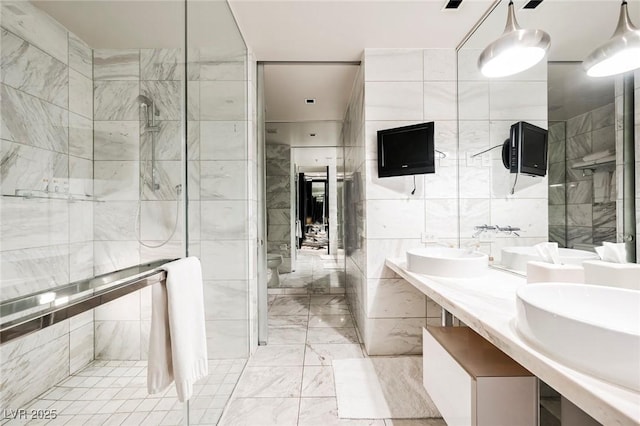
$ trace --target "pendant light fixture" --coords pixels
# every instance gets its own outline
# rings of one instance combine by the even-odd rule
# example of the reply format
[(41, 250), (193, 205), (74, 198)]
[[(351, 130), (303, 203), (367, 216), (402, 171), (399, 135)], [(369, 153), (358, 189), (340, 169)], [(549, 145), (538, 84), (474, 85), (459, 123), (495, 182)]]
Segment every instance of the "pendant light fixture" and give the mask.
[(515, 74), (530, 68), (543, 59), (550, 45), (550, 36), (544, 31), (537, 29), (523, 29), (518, 25), (515, 15), (513, 1), (509, 1), (507, 21), (504, 33), (484, 49), (478, 60), (478, 66), (483, 75), (487, 77), (502, 77)]
[(640, 30), (633, 25), (629, 17), (627, 6), (627, 1), (623, 0), (621, 6), (619, 18), (616, 30), (612, 36), (608, 41), (597, 48), (583, 61), (583, 66), (589, 76), (598, 77), (609, 76), (633, 70), (640, 67)]

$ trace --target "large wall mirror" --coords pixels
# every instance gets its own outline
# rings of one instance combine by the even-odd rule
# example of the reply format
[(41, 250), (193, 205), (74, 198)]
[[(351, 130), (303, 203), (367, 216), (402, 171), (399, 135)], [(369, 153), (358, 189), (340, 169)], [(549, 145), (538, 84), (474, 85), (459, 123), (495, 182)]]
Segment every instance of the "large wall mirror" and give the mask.
[[(614, 77), (598, 78), (588, 77), (580, 62), (597, 46), (609, 39), (617, 22), (620, 4), (609, 1), (591, 1), (586, 8), (583, 3), (572, 1), (541, 2), (536, 9), (523, 9), (524, 1), (515, 1), (516, 14), (521, 27), (542, 29), (551, 35), (551, 47), (545, 60), (529, 70), (507, 77), (487, 79), (478, 71), (477, 60), (484, 47), (503, 33), (507, 14), (507, 1), (501, 1), (458, 49), (459, 144), (460, 176), (459, 193), (461, 246), (474, 245), (494, 258), (494, 263), (525, 274), (526, 264), (513, 260), (512, 253), (536, 253), (532, 246), (545, 241), (557, 242), (560, 248), (581, 251), (564, 252), (569, 256), (595, 257), (594, 248), (605, 242), (626, 242), (629, 261), (636, 261), (637, 225), (636, 203), (639, 188), (635, 188), (635, 171), (640, 163), (638, 136), (638, 109), (632, 101), (634, 90), (637, 105), (639, 72)], [(522, 120), (549, 131), (548, 164), (546, 177), (535, 177), (511, 174), (502, 164), (502, 143), (508, 138), (511, 126)], [(629, 1), (629, 11), (633, 21), (640, 21), (640, 0)], [(635, 158), (632, 149), (623, 149), (628, 129), (635, 129)], [(569, 16), (581, 24), (566, 25)], [(624, 122), (625, 113), (636, 120)], [(623, 89), (631, 84), (631, 96)]]

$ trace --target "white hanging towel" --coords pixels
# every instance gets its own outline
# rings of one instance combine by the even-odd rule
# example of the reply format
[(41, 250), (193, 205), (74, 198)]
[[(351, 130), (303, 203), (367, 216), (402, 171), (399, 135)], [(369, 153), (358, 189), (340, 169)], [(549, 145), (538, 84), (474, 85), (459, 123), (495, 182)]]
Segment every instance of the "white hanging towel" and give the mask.
[(610, 198), (610, 190), (611, 176), (609, 172), (605, 171), (598, 171), (593, 174), (593, 199), (595, 203), (601, 203), (608, 202)]
[(183, 403), (191, 397), (194, 383), (208, 374), (208, 362), (206, 340), (202, 275), (200, 261), (195, 257), (189, 257), (165, 264), (162, 268), (167, 272), (166, 285), (153, 285), (152, 290), (152, 315), (149, 347), (147, 384), (149, 394), (155, 394), (163, 391), (175, 380), (178, 399)]

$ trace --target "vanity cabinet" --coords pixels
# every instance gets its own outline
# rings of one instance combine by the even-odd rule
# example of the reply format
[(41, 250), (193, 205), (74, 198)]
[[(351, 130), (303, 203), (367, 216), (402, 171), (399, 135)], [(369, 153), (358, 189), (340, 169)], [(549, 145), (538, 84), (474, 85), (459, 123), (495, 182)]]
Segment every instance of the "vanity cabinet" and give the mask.
[(489, 342), (467, 327), (429, 327), (423, 330), (423, 384), (448, 426), (538, 426), (538, 385), (537, 378)]

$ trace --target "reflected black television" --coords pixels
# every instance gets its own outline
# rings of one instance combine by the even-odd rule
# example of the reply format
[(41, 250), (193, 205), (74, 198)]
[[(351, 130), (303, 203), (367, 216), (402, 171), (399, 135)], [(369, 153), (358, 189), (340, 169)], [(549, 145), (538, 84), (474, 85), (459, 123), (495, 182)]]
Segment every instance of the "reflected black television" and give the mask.
[(547, 130), (523, 121), (511, 125), (510, 137), (503, 143), (502, 156), (503, 165), (512, 173), (520, 173), (532, 176), (545, 176), (547, 169), (548, 135)]
[(377, 131), (378, 147), (378, 177), (384, 177), (435, 173), (434, 148), (434, 122), (428, 122), (414, 125), (382, 130)]

